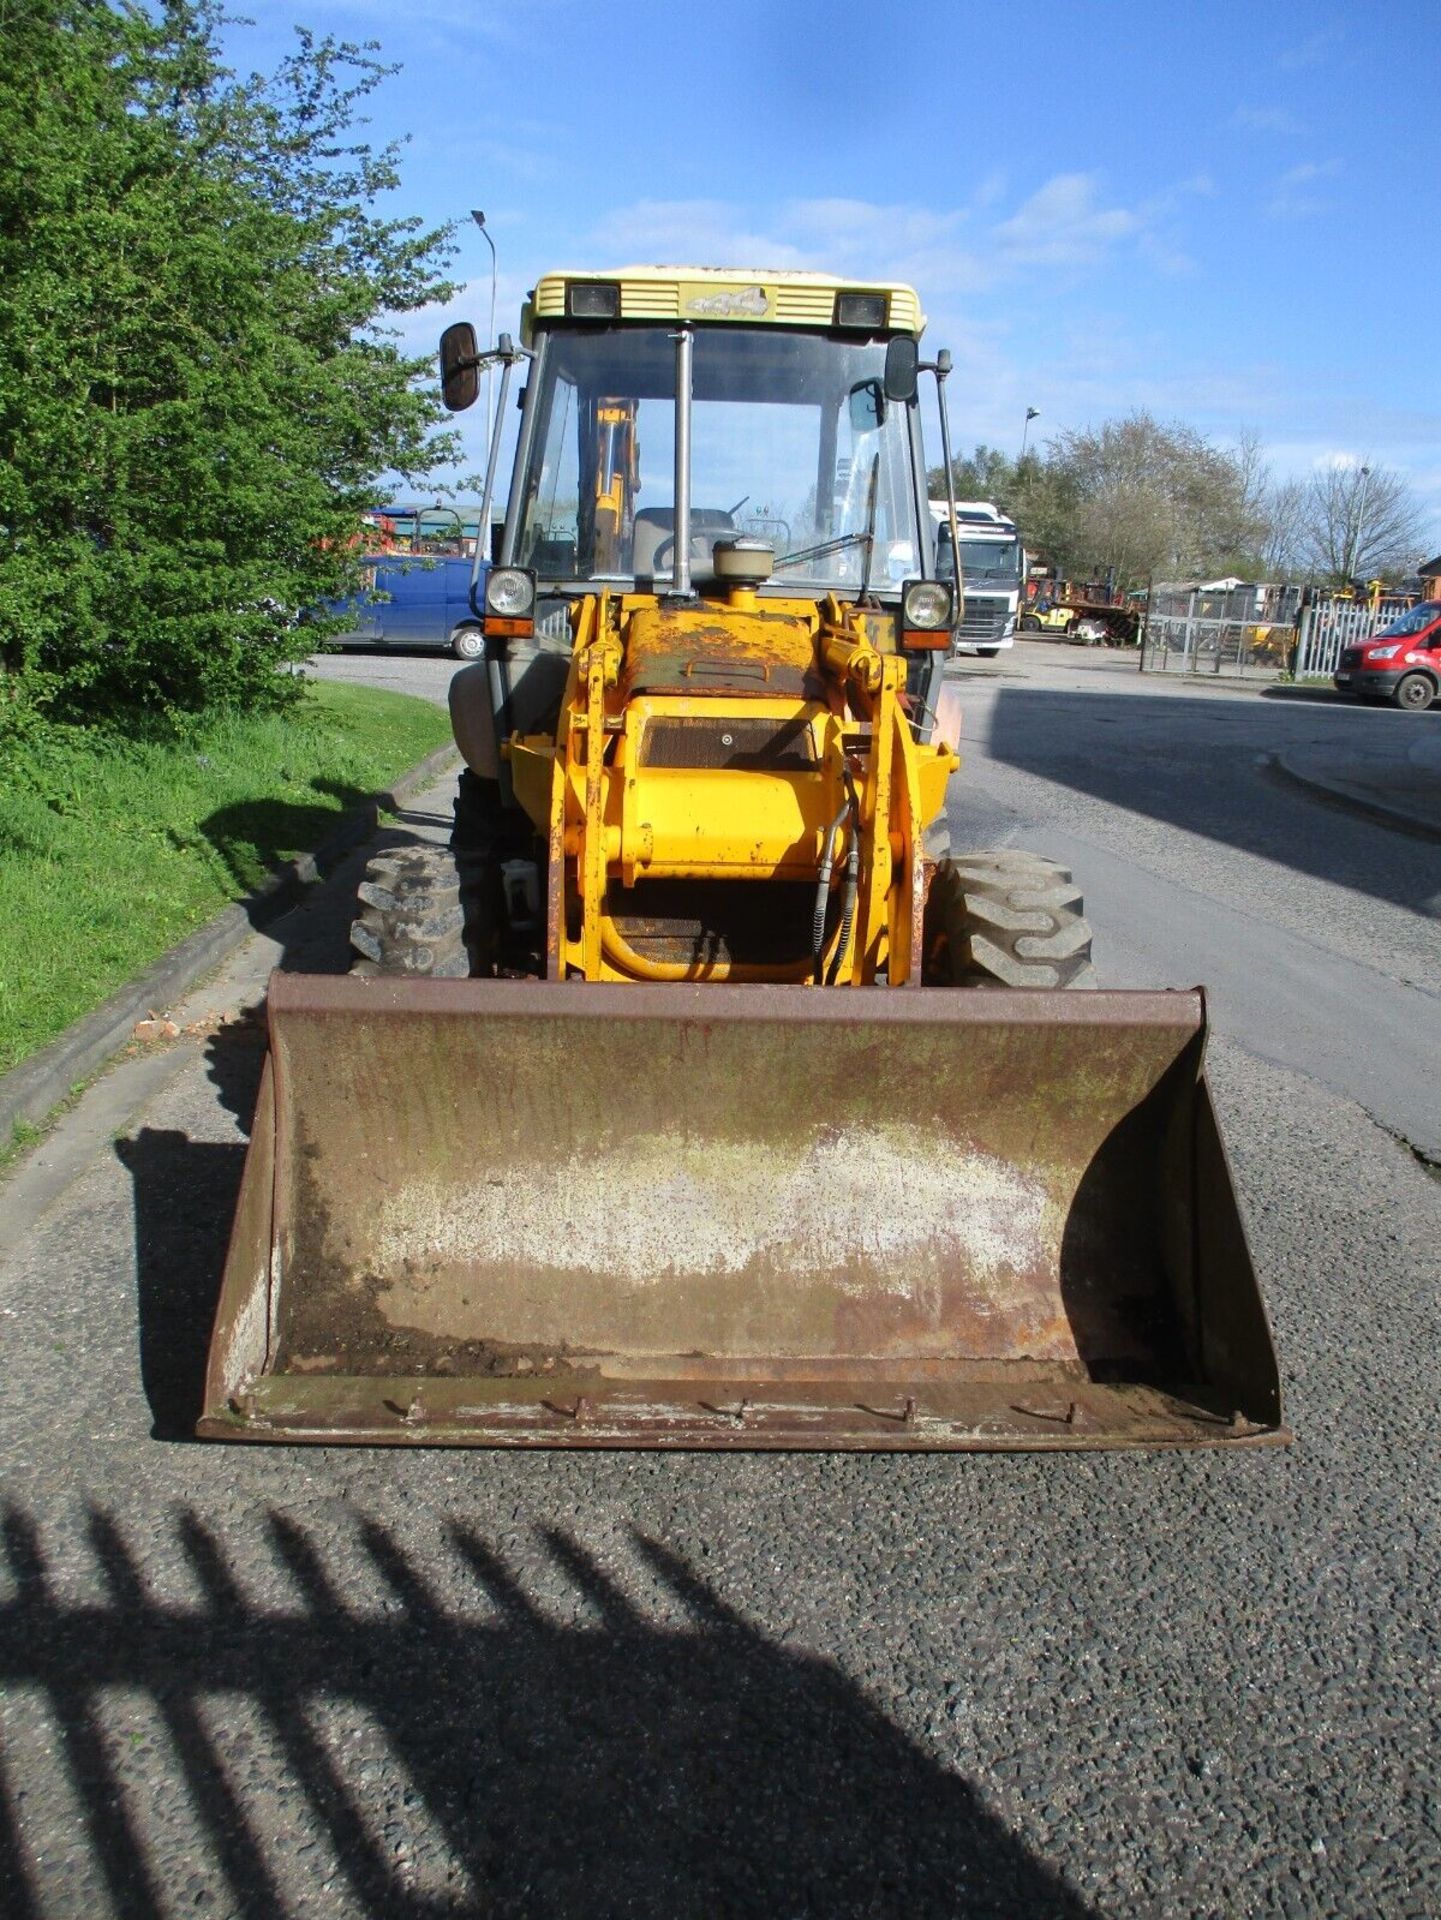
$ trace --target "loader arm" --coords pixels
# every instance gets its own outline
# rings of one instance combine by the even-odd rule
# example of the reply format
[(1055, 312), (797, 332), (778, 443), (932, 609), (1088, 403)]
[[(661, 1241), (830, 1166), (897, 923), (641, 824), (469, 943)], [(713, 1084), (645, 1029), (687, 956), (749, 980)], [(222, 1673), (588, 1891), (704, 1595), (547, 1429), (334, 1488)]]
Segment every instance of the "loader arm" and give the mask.
[[(696, 609), (665, 610), (649, 597), (597, 594), (574, 611), (574, 655), (556, 737), (515, 737), (507, 745), (517, 797), (553, 850), (546, 949), (550, 977), (649, 980), (801, 981), (812, 975), (855, 984), (917, 982), (924, 894), (921, 848), (925, 825), (938, 814), (957, 757), (946, 747), (920, 745), (904, 709), (905, 662), (880, 650), (842, 603), (770, 602), (762, 613), (753, 594)], [(644, 915), (636, 900), (690, 886), (701, 917), (704, 887), (815, 886), (829, 828), (843, 819), (831, 922), (820, 951), (646, 957), (621, 921)], [(859, 899), (847, 922), (842, 910), (847, 860), (859, 877)], [(617, 915), (617, 894), (636, 912)]]

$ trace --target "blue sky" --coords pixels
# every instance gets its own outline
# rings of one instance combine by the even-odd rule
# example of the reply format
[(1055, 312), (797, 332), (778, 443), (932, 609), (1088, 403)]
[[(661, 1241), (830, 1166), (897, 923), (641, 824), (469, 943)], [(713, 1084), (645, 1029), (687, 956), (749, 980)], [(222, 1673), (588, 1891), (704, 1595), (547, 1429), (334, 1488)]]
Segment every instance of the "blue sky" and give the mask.
[[(233, 64), (268, 66), (290, 42), (292, 24), (379, 43), (403, 69), (373, 98), (371, 138), (407, 136), (401, 205), (437, 222), (483, 207), (499, 253), (497, 325), (514, 329), (522, 295), (544, 269), (648, 261), (804, 267), (915, 283), (930, 321), (926, 345), (952, 348), (951, 412), (956, 442), (1018, 450), (1026, 407), (1039, 408), (1032, 441), (1144, 407), (1227, 442), (1252, 432), (1282, 476), (1342, 457), (1398, 469), (1432, 510), (1430, 552), (1441, 546), (1441, 196), (1433, 67), (1439, 0), (1374, 0), (1370, 8), (1141, 0), (920, 0), (894, 9), (842, 0), (613, 0), (285, 0), (250, 0), (255, 24), (228, 31)], [(467, 220), (454, 273), (471, 284), (448, 313), (407, 325), (407, 335), (428, 345), (446, 317), (489, 318), (490, 254)]]

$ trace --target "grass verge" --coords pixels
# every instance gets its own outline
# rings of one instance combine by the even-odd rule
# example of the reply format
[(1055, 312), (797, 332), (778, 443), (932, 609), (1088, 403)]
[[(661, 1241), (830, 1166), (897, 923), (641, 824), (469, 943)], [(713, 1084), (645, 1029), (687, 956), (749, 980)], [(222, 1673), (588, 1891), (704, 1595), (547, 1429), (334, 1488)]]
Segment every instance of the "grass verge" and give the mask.
[(342, 812), (379, 790), (450, 737), (445, 713), (423, 699), (319, 681), (296, 708), (280, 714), (229, 716), (202, 724), (179, 741), (134, 742), (86, 731), (49, 733), (40, 746), (10, 746), (0, 797), (0, 1073), (29, 1056), (230, 902), (253, 890), (277, 863), (323, 842)]

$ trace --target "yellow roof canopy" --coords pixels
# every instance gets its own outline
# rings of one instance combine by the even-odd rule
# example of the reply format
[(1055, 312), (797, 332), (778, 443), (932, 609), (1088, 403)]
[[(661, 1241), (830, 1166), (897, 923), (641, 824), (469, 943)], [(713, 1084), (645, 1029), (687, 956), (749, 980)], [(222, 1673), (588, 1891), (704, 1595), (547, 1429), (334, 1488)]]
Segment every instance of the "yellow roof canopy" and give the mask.
[(556, 271), (540, 278), (522, 317), (522, 338), (530, 344), (538, 323), (567, 316), (567, 287), (575, 283), (620, 285), (620, 319), (813, 327), (836, 325), (838, 294), (881, 295), (885, 301), (883, 328), (920, 336), (925, 322), (915, 290), (904, 283), (849, 280), (823, 274), (788, 270), (678, 266), (628, 266), (600, 271)]

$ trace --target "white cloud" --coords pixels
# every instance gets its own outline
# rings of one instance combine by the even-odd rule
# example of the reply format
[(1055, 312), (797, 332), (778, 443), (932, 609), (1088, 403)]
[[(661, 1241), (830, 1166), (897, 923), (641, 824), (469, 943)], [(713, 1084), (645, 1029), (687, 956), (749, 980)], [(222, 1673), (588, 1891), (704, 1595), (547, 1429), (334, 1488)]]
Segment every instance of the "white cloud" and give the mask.
[(871, 278), (892, 277), (919, 287), (928, 300), (980, 289), (992, 285), (996, 271), (976, 245), (964, 242), (970, 217), (965, 210), (935, 210), (900, 204), (876, 204), (852, 200), (794, 201), (781, 211), (784, 224), (800, 235), (818, 266)]
[(1318, 184), (1339, 176), (1342, 170), (1340, 161), (1335, 159), (1320, 163), (1308, 162), (1295, 165), (1278, 177), (1266, 205), (1266, 211), (1272, 218), (1301, 218), (1327, 210), (1331, 203), (1325, 193), (1317, 191)]
[(964, 212), (945, 212), (912, 206), (882, 205), (853, 199), (831, 198), (793, 201), (782, 209), (782, 219), (818, 240), (834, 240), (846, 247), (869, 246), (882, 237), (887, 239), (891, 248), (906, 250), (933, 245), (953, 236), (968, 218)]
[(1177, 278), (1191, 276), (1199, 271), (1198, 263), (1193, 255), (1157, 236), (1142, 235), (1138, 243), (1138, 250), (1157, 270), (1169, 277)]
[(1054, 176), (1024, 202), (1016, 213), (993, 229), (1001, 259), (1010, 266), (1084, 267), (1097, 264), (1121, 242), (1135, 237), (1143, 227), (1142, 216), (1134, 210), (1099, 205), (1099, 181), (1095, 174), (1069, 173)]
[(715, 198), (641, 200), (611, 211), (591, 228), (584, 246), (597, 262), (672, 262), (837, 272), (907, 281), (921, 289), (929, 303), (957, 299), (1023, 279), (1040, 267), (1081, 279), (1102, 270), (1119, 249), (1133, 249), (1155, 271), (1169, 275), (1190, 272), (1195, 265), (1173, 230), (1185, 200), (1216, 192), (1210, 176), (1198, 173), (1132, 207), (1106, 203), (1097, 174), (1068, 172), (1051, 177), (1004, 219), (993, 215), (1005, 192), (1005, 177), (995, 172), (984, 180), (965, 206), (935, 208), (912, 203), (878, 203), (851, 197), (794, 198), (762, 210)]

